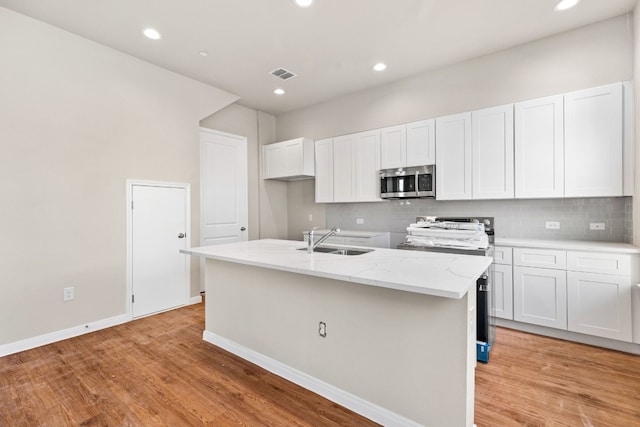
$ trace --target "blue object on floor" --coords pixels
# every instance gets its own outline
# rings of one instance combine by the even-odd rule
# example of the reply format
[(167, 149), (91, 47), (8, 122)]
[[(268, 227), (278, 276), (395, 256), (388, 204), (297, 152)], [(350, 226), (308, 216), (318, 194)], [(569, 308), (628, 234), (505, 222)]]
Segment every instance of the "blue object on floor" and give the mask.
[(477, 345), (477, 360), (484, 363), (488, 363), (489, 359), (489, 352), (491, 348), (491, 344), (490, 343), (480, 342), (478, 340)]

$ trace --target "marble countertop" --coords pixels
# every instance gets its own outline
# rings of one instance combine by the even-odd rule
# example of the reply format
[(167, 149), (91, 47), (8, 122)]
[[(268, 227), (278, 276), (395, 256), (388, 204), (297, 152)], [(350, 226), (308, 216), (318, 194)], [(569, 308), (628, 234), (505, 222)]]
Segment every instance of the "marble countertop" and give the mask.
[(349, 256), (315, 252), (310, 254), (297, 248), (307, 248), (303, 242), (283, 240), (266, 239), (234, 243), (215, 246), (199, 247), (181, 251), (182, 253), (225, 261), (362, 284), (448, 298), (461, 299), (475, 284), (477, 279), (492, 263), (492, 257), (425, 252), (380, 248), (362, 248), (375, 250), (361, 255)]
[(509, 238), (495, 237), (495, 246), (525, 247), (532, 248), (564, 250), (591, 251), (617, 253), (634, 254), (640, 254), (640, 248), (631, 244), (612, 242), (587, 241), (569, 240), (549, 240), (537, 239), (515, 238)]

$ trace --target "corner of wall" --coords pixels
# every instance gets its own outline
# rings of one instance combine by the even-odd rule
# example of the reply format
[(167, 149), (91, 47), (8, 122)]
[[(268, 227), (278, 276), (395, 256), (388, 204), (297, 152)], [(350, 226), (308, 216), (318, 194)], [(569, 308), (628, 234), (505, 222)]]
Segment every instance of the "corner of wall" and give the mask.
[[(635, 149), (635, 162), (634, 191), (632, 201), (632, 220), (633, 238), (632, 243), (637, 246), (640, 245), (640, 214), (640, 184), (640, 150)], [(633, 21), (632, 19), (633, 28), (632, 32), (634, 41), (633, 44), (634, 48), (633, 69), (634, 93), (638, 95), (640, 91), (637, 86), (640, 81), (640, 0), (638, 0), (633, 11)], [(638, 131), (640, 128), (640, 103), (639, 96), (636, 96), (634, 102), (634, 106), (635, 116), (634, 120), (635, 136), (635, 144), (637, 148), (640, 135)]]

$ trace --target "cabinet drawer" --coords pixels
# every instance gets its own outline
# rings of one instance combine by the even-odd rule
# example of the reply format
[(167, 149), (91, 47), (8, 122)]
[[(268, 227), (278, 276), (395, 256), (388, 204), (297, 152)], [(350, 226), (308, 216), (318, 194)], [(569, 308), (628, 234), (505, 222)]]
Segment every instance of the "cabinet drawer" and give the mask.
[(567, 270), (573, 271), (623, 275), (627, 276), (630, 275), (630, 255), (592, 252), (567, 252)]
[(494, 255), (494, 263), (504, 265), (513, 265), (513, 253), (511, 247), (499, 246), (495, 246)]
[(537, 267), (553, 269), (566, 269), (566, 251), (557, 250), (522, 248), (513, 248), (513, 264), (517, 266), (533, 267)]

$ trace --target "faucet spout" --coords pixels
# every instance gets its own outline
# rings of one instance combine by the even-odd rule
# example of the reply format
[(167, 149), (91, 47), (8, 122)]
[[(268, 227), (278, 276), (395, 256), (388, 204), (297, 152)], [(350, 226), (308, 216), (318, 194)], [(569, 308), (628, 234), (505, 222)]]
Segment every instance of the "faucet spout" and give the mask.
[(320, 244), (333, 235), (340, 232), (340, 230), (338, 227), (334, 227), (327, 233), (322, 236), (315, 242), (313, 240), (313, 233), (317, 226), (309, 232), (308, 245), (307, 250), (308, 253), (313, 253), (314, 251)]

